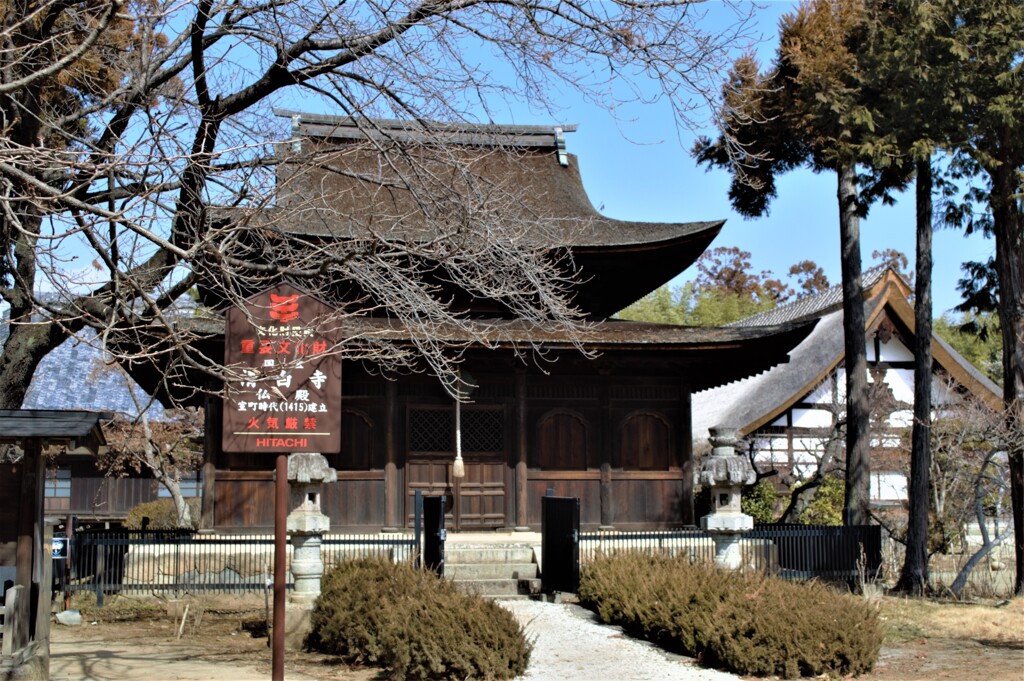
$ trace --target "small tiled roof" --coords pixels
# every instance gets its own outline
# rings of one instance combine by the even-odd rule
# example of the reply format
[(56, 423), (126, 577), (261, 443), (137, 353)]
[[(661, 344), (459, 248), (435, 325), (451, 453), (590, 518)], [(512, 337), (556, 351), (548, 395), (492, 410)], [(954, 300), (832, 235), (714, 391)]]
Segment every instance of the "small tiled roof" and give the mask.
[(40, 410), (22, 409), (20, 410), (0, 410), (0, 442), (11, 443), (19, 443), (27, 439), (54, 440), (69, 441), (73, 449), (82, 446), (94, 449), (106, 443), (98, 423), (102, 420), (109, 420), (113, 417), (110, 413), (75, 410)]
[[(805, 298), (732, 322), (727, 326), (751, 326), (770, 325), (821, 317), (830, 312), (842, 308), (843, 295), (841, 282), (817, 295)], [(862, 272), (862, 287), (867, 292), (881, 281), (887, 271), (891, 270), (888, 264), (883, 264)]]

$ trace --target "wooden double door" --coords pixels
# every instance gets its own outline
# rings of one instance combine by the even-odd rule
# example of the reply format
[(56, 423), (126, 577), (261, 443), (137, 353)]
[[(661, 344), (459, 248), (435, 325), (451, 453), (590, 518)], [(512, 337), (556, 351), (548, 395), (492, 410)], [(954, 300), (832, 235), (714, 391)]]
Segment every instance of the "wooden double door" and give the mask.
[(431, 496), (444, 495), (448, 497), (446, 527), (456, 531), (490, 530), (506, 526), (506, 489), (509, 477), (508, 456), (505, 450), (505, 420), (503, 407), (462, 406), (460, 419), (465, 477), (453, 478), (455, 454), (456, 421), (454, 407), (415, 407), (408, 411), (407, 441), (409, 445), (406, 458), (407, 516), (411, 519), (415, 491)]

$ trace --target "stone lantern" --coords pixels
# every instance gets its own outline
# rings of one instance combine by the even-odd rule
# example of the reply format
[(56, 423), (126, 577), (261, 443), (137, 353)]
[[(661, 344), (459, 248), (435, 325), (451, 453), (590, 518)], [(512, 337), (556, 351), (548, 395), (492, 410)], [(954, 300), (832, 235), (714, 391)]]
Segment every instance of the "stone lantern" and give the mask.
[(335, 469), (331, 468), (323, 455), (316, 453), (297, 453), (288, 456), (288, 479), (290, 490), (290, 512), (287, 517), (287, 530), (293, 550), (291, 569), (294, 580), (294, 588), (291, 598), (292, 602), (304, 605), (312, 604), (320, 593), (320, 582), (324, 569), (320, 553), (322, 535), (328, 532), (330, 527), (330, 518), (322, 513), (320, 501), (323, 483), (335, 482), (338, 478)]
[(712, 513), (701, 518), (701, 527), (712, 535), (716, 549), (715, 562), (722, 567), (736, 570), (742, 563), (741, 539), (742, 533), (753, 529), (753, 518), (743, 513), (741, 507), (741, 495), (743, 487), (756, 482), (756, 473), (747, 458), (737, 452), (738, 438), (736, 429), (719, 426), (710, 429), (711, 455), (702, 462), (698, 483), (711, 489)]

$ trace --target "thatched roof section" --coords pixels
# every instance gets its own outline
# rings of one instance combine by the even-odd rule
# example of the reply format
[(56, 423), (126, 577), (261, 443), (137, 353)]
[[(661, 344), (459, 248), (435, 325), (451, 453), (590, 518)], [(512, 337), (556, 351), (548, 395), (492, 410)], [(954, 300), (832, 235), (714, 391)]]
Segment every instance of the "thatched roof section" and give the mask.
[[(813, 390), (835, 369), (843, 363), (845, 354), (841, 289), (834, 287), (821, 295), (735, 322), (727, 328), (775, 328), (767, 325), (819, 319), (817, 326), (790, 354), (790, 363), (776, 366), (764, 373), (694, 395), (692, 431), (694, 441), (706, 440), (709, 427), (721, 425), (737, 428), (743, 436), (772, 421)], [(864, 275), (866, 331), (877, 328), (883, 316), (894, 320), (911, 336), (914, 328), (913, 309), (908, 301), (910, 287), (891, 267), (883, 266), (869, 271)], [(932, 336), (933, 361), (960, 384), (994, 408), (1000, 408), (1000, 388), (938, 337)]]

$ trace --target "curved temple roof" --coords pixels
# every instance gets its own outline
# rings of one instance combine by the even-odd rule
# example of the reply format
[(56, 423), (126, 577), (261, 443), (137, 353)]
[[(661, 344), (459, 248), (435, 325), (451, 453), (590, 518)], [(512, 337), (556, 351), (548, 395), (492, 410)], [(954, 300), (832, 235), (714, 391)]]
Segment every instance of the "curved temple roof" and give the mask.
[(247, 220), (252, 224), (298, 236), (333, 239), (370, 239), (377, 235), (409, 242), (434, 238), (441, 230), (478, 230), (482, 224), (496, 226), (536, 247), (570, 250), (578, 279), (576, 305), (596, 318), (609, 316), (683, 272), (706, 249), (724, 224), (723, 220), (671, 223), (648, 223), (607, 218), (596, 211), (584, 190), (576, 157), (565, 152), (563, 135), (576, 127), (465, 125), (355, 119), (278, 111), (292, 119), (293, 141), (279, 155), (276, 207), (254, 210), (221, 208), (210, 213), (215, 221)]

